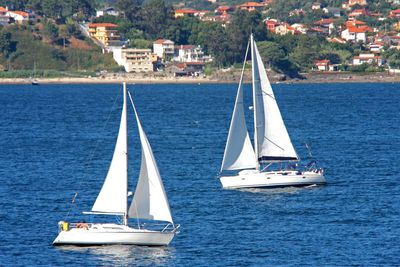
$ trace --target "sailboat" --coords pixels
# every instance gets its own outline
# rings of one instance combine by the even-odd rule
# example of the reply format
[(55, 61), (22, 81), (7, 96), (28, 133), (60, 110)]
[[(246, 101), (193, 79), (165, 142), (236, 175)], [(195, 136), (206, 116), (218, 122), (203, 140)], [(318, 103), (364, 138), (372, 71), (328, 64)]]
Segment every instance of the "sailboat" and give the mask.
[[(323, 173), (323, 169), (317, 169), (314, 163), (304, 170), (300, 170), (297, 165), (300, 159), (295, 150), (291, 141), (282, 117), (255, 41), (251, 35), (247, 49), (239, 84), (222, 163), (219, 178), (223, 188), (229, 189), (248, 188), (297, 186), (318, 185), (326, 183)], [(250, 139), (245, 118), (243, 99), (243, 76), (249, 47), (251, 51), (252, 73), (252, 86), (254, 125), (254, 149)]]
[[(116, 216), (121, 219), (119, 223), (70, 223), (63, 221), (59, 221), (59, 233), (52, 245), (111, 245), (116, 244), (158, 246), (168, 245), (177, 233), (179, 226), (174, 224), (167, 197), (151, 147), (141, 124), (131, 96), (124, 82), (123, 87), (123, 105), (118, 135), (111, 163), (103, 185), (91, 210), (83, 214), (97, 215)], [(142, 151), (140, 172), (135, 192), (129, 206), (128, 201), (132, 193), (128, 191), (128, 153), (127, 100), (128, 95), (135, 114)], [(134, 227), (131, 223), (129, 219), (134, 219)]]

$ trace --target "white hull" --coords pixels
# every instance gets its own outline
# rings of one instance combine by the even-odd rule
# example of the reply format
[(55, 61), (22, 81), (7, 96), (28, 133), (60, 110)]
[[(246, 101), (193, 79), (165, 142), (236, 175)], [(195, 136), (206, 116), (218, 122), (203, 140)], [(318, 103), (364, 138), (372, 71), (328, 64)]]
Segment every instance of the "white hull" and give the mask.
[(67, 231), (61, 231), (53, 243), (53, 245), (78, 245), (82, 246), (97, 245), (113, 245), (118, 244), (133, 245), (156, 246), (166, 246), (171, 242), (175, 234), (175, 231), (156, 231), (140, 229), (137, 229), (126, 226), (114, 224), (93, 224), (87, 229), (77, 228), (73, 228)]
[(261, 172), (254, 170), (245, 170), (247, 171), (242, 171), (238, 174), (234, 176), (221, 176), (220, 179), (223, 188), (228, 189), (251, 188), (258, 188), (265, 187), (263, 188), (274, 187), (300, 186), (317, 185), (321, 185), (327, 183), (322, 173), (312, 172), (314, 171), (308, 171), (302, 172), (290, 170), (265, 172)]

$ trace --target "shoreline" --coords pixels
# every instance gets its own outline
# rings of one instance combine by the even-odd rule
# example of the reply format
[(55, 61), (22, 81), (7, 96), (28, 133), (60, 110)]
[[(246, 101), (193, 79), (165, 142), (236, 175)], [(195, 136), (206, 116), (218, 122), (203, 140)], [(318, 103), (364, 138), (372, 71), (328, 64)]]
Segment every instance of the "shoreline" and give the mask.
[[(229, 72), (231, 73), (215, 75), (208, 77), (160, 77), (154, 76), (140, 77), (129, 75), (110, 75), (98, 77), (70, 77), (48, 78), (38, 78), (34, 80), (40, 84), (118, 84), (125, 80), (127, 83), (148, 84), (197, 84), (230, 83), (238, 83), (240, 75), (236, 75), (236, 72)], [(289, 84), (306, 83), (395, 83), (400, 82), (400, 75), (397, 75), (385, 73), (358, 74), (350, 73), (330, 73), (317, 72), (313, 73), (303, 74), (306, 79), (294, 79), (280, 80), (276, 78), (276, 75), (270, 75), (270, 79), (271, 83)], [(0, 84), (31, 84), (32, 80), (28, 78), (0, 78)], [(251, 80), (245, 77), (245, 84)]]

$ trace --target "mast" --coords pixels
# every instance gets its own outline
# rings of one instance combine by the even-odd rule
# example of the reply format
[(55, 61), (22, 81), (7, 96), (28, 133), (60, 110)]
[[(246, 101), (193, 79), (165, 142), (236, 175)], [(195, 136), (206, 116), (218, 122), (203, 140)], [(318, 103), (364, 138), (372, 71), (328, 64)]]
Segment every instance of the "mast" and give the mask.
[(258, 159), (258, 153), (259, 155), (257, 132), (258, 134), (257, 115), (256, 90), (256, 82), (255, 67), (256, 69), (255, 63), (254, 42), (253, 38), (253, 34), (251, 34), (250, 37), (251, 51), (252, 71), (252, 80), (253, 100), (253, 104), (254, 124), (254, 142), (255, 160), (257, 165), (256, 166), (256, 170), (260, 170), (260, 165)]
[[(125, 113), (125, 125), (128, 125), (127, 114), (127, 93), (126, 82), (123, 82), (123, 102)], [(126, 127), (126, 171), (126, 188), (128, 189), (128, 127)], [(124, 215), (124, 225), (128, 226), (128, 190), (126, 192), (126, 209)]]

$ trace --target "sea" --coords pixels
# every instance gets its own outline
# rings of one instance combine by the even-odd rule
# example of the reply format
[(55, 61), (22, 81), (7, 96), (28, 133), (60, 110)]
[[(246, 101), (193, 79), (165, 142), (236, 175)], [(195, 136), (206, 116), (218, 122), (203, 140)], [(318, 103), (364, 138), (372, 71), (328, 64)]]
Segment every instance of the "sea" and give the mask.
[[(122, 84), (78, 84), (0, 85), (0, 266), (400, 266), (400, 119), (400, 83), (332, 83), (327, 84), (274, 84), (273, 88), (285, 122), (295, 148), (304, 161), (314, 159), (325, 171), (327, 185), (297, 188), (222, 190), (218, 177), (237, 89), (236, 84), (127, 84), (153, 150), (164, 184), (175, 223), (181, 225), (180, 232), (168, 247), (107, 246), (89, 247), (53, 247), (52, 243), (58, 233), (58, 221), (91, 220), (81, 213), (90, 210), (101, 187), (111, 160), (119, 124), (122, 99)], [(129, 109), (130, 187), (134, 191), (139, 170), (140, 148), (133, 112)], [(250, 134), (254, 131), (251, 110), (251, 85), (245, 84), (245, 103)]]

